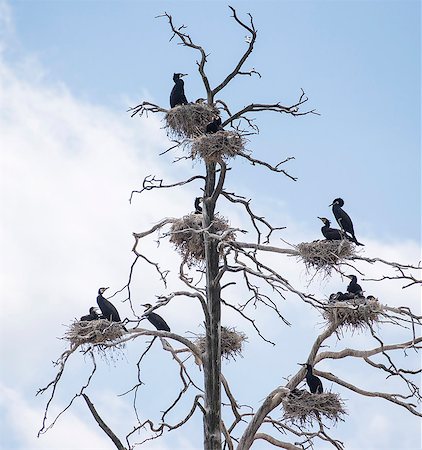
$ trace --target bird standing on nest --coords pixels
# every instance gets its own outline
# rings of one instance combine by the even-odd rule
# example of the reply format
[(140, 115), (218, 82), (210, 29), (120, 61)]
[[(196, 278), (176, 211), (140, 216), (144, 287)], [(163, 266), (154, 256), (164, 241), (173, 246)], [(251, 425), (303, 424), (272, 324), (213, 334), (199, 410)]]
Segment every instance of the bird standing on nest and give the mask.
[(206, 127), (206, 133), (215, 133), (218, 131), (219, 131), (223, 130), (221, 117), (217, 116), (216, 116), (213, 121), (209, 123)]
[(347, 292), (356, 296), (360, 297), (364, 297), (362, 288), (361, 287), (357, 282), (357, 277), (354, 275), (346, 275), (351, 281), (347, 287)]
[(352, 238), (347, 235), (342, 230), (336, 229), (330, 227), (331, 222), (326, 218), (322, 217), (318, 217), (323, 223), (324, 224), (322, 228), (321, 227), (321, 231), (324, 237), (328, 240), (341, 240), (346, 239), (352, 242)]
[(91, 321), (100, 319), (100, 315), (97, 312), (97, 308), (94, 307), (90, 307), (89, 310), (89, 314), (81, 317), (80, 320), (81, 321)]
[(299, 365), (305, 366), (307, 370), (306, 377), (306, 381), (310, 390), (311, 393), (315, 394), (315, 393), (319, 394), (323, 393), (323, 388), (321, 380), (316, 376), (313, 373), (313, 369), (311, 364), (305, 363), (306, 364), (301, 364)]
[[(161, 330), (170, 332), (170, 328), (163, 318), (159, 315), (153, 312), (149, 312), (151, 313), (144, 313), (144, 317), (146, 317), (149, 321), (157, 330)], [(151, 304), (142, 304), (144, 305), (140, 305), (145, 307), (145, 311), (149, 310), (152, 306)]]
[[(118, 312), (114, 305), (108, 300), (104, 298), (102, 294), (109, 288), (107, 287), (103, 287), (99, 289), (97, 299), (97, 303), (102, 313), (103, 317), (111, 322), (121, 322), (121, 320)], [(126, 332), (127, 330), (123, 324), (122, 327)]]
[(202, 214), (202, 207), (200, 205), (201, 201), (202, 203), (202, 198), (200, 197), (196, 197), (195, 200), (194, 205), (195, 209), (195, 213), (193, 214)]
[(347, 213), (342, 209), (344, 202), (342, 198), (336, 198), (330, 206), (332, 206), (332, 211), (338, 223), (343, 231), (350, 234), (352, 238), (351, 240), (357, 245), (363, 246), (364, 245), (357, 241), (354, 230), (353, 224), (351, 219)]
[(184, 81), (181, 79), (188, 74), (174, 73), (173, 77), (174, 85), (171, 92), (170, 97), (170, 107), (172, 108), (178, 105), (188, 104), (184, 91)]

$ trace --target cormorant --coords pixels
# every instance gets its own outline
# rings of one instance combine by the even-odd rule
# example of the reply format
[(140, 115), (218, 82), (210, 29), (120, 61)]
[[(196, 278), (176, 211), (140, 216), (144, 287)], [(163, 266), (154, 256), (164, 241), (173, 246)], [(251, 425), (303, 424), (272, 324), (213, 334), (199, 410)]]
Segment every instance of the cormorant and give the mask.
[(194, 204), (195, 210), (195, 214), (202, 214), (202, 207), (200, 205), (202, 198), (200, 197), (196, 197), (195, 200)]
[(357, 245), (365, 245), (360, 243), (356, 239), (352, 221), (349, 216), (342, 208), (344, 201), (340, 198), (336, 198), (330, 206), (332, 206), (332, 211), (338, 223), (343, 231), (350, 234), (353, 242)]
[(330, 295), (330, 301), (336, 302), (337, 301), (345, 301), (354, 298), (354, 294), (348, 293), (343, 293), (339, 291), (335, 295), (334, 293)]
[(357, 277), (354, 275), (346, 275), (347, 277), (351, 279), (351, 281), (347, 287), (347, 292), (348, 292), (356, 296), (363, 297), (364, 297), (362, 288), (361, 287), (357, 282)]
[(307, 370), (306, 377), (306, 381), (310, 390), (311, 393), (315, 393), (319, 394), (323, 393), (323, 388), (321, 380), (316, 376), (313, 373), (312, 369), (312, 365), (305, 363), (307, 364), (301, 364), (301, 365), (305, 366)]
[(95, 307), (90, 307), (89, 310), (89, 314), (81, 317), (80, 320), (81, 321), (91, 321), (100, 319), (100, 315), (97, 312)]
[[(114, 305), (108, 300), (104, 298), (102, 294), (108, 289), (103, 287), (99, 289), (97, 299), (97, 303), (101, 311), (104, 318), (112, 322), (121, 322), (121, 320), (118, 312)], [(122, 328), (126, 331), (128, 330), (122, 325)]]
[[(149, 314), (144, 315), (157, 330), (162, 330), (170, 332), (170, 328), (163, 318), (159, 315), (153, 312), (147, 313)], [(149, 309), (153, 306), (150, 304), (144, 304), (140, 306), (144, 306), (146, 311), (147, 310)]]
[(218, 131), (223, 130), (221, 117), (217, 116), (216, 118), (206, 126), (206, 133), (215, 133)]
[(188, 75), (186, 74), (178, 73), (174, 73), (173, 80), (175, 84), (172, 89), (170, 96), (170, 104), (171, 108), (172, 108), (178, 105), (183, 105), (188, 103), (184, 91), (184, 82), (181, 77)]
[(353, 239), (347, 235), (342, 230), (331, 228), (330, 227), (331, 222), (326, 218), (322, 217), (318, 217), (324, 224), (324, 225), (321, 229), (321, 231), (324, 237), (328, 240), (340, 240), (344, 239), (351, 240)]

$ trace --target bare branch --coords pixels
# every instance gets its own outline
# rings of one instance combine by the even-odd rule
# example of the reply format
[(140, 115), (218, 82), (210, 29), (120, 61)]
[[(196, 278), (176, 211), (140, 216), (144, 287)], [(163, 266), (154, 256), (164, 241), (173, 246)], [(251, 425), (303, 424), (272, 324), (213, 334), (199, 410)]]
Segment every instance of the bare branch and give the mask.
[(182, 25), (182, 26), (177, 28), (174, 26), (172, 16), (166, 12), (159, 17), (166, 17), (173, 32), (173, 36), (169, 39), (172, 40), (176, 35), (180, 40), (182, 45), (199, 51), (201, 58), (199, 62), (197, 60), (198, 70), (202, 79), (204, 86), (206, 90), (208, 99), (208, 103), (212, 103), (212, 98), (213, 96), (209, 82), (209, 81), (205, 72), (205, 65), (207, 61), (207, 56), (203, 48), (193, 42), (190, 36), (182, 31), (186, 27)]
[(168, 110), (161, 107), (152, 103), (144, 101), (140, 104), (134, 107), (128, 108), (130, 109), (126, 112), (131, 112), (131, 117), (134, 117), (137, 113), (141, 116), (145, 114), (147, 117), (149, 112), (154, 113), (160, 112), (165, 113), (169, 112), (168, 111)]
[(95, 420), (100, 427), (107, 435), (112, 441), (118, 450), (126, 450), (126, 449), (118, 438), (113, 432), (105, 423), (100, 416), (89, 398), (84, 392), (82, 395), (89, 409)]
[(301, 450), (304, 448), (302, 447), (298, 447), (295, 445), (278, 440), (271, 436), (267, 434), (263, 433), (257, 433), (254, 438), (254, 440), (262, 439), (277, 447), (289, 450)]
[(173, 188), (173, 187), (185, 185), (195, 180), (200, 179), (205, 180), (205, 177), (201, 175), (197, 175), (185, 180), (171, 184), (163, 184), (163, 179), (158, 179), (153, 175), (149, 175), (144, 178), (141, 190), (132, 190), (129, 200), (130, 204), (132, 201), (133, 195), (136, 193), (140, 194), (145, 191), (149, 191), (155, 189)]
[[(249, 39), (247, 41), (248, 45), (247, 49), (235, 67), (229, 75), (216, 87), (212, 90), (212, 98), (228, 84), (236, 75), (241, 74), (246, 74), (240, 72), (243, 65), (252, 52), (256, 40), (257, 32), (254, 25), (252, 16), (249, 14), (250, 21), (250, 25), (247, 25), (237, 17), (236, 11), (233, 7), (229, 6), (233, 14), (233, 17), (238, 24), (246, 30), (247, 30), (250, 35)], [(249, 74), (256, 73), (253, 69)]]
[(297, 177), (294, 177), (289, 174), (283, 169), (282, 170), (279, 166), (293, 159), (296, 159), (293, 157), (289, 157), (280, 162), (274, 166), (264, 161), (263, 161), (256, 159), (245, 153), (240, 153), (240, 156), (246, 159), (252, 163), (252, 165), (261, 165), (266, 167), (270, 170), (278, 173), (282, 173), (294, 181), (297, 181)]

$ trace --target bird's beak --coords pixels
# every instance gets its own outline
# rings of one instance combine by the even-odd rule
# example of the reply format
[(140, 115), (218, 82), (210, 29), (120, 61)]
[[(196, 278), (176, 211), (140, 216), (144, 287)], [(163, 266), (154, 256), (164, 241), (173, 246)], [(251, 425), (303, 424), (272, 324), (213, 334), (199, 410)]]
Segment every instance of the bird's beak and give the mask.
[(109, 289), (109, 287), (105, 287), (104, 290), (104, 291), (108, 289)]
[(331, 206), (333, 206), (334, 202), (332, 203), (329, 205), (328, 204), (329, 208)]
[(344, 275), (348, 278), (351, 279), (352, 277), (352, 275)]
[(307, 363), (298, 363), (298, 365), (305, 366), (306, 366)]
[(321, 219), (319, 220), (323, 221), (323, 218), (319, 217), (316, 218)]
[(187, 74), (180, 74), (180, 77), (183, 77), (189, 75)]

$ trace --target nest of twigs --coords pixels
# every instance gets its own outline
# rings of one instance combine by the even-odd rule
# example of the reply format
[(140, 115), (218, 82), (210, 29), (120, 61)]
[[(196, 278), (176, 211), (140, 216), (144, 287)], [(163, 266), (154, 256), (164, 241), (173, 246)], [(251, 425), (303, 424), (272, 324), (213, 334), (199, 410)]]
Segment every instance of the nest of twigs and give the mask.
[(313, 269), (325, 271), (327, 275), (329, 275), (333, 266), (339, 264), (345, 259), (355, 256), (355, 248), (354, 244), (347, 240), (318, 240), (308, 243), (299, 243), (296, 247), (300, 257), (308, 270)]
[(374, 323), (379, 321), (380, 315), (383, 309), (382, 306), (376, 298), (355, 297), (354, 299), (329, 303), (323, 312), (323, 317), (329, 322), (353, 330), (357, 330), (372, 326)]
[[(202, 231), (202, 214), (196, 214), (192, 213), (181, 218), (173, 223), (170, 230), (171, 235), (170, 240), (174, 245), (176, 249), (181, 255), (186, 263), (190, 266), (196, 263), (202, 263), (205, 259), (205, 255), (204, 236)], [(221, 235), (225, 232), (227, 232), (224, 236), (223, 240), (228, 241), (235, 240), (237, 234), (233, 231), (228, 231), (230, 228), (227, 219), (216, 214), (213, 221), (212, 225), (208, 231), (214, 234)], [(222, 254), (223, 249), (220, 250)]]
[(167, 127), (171, 135), (176, 138), (193, 138), (201, 135), (206, 132), (206, 127), (219, 113), (218, 109), (207, 104), (201, 103), (188, 103), (190, 104), (176, 106), (168, 111), (165, 118)]
[(121, 324), (116, 322), (111, 322), (105, 319), (97, 319), (99, 320), (85, 321), (76, 321), (71, 324), (65, 332), (64, 339), (68, 340), (73, 345), (94, 344), (109, 343), (115, 341), (121, 337), (124, 333), (124, 331)]
[(344, 403), (338, 394), (329, 392), (318, 394), (312, 394), (305, 390), (294, 389), (283, 401), (284, 415), (285, 419), (300, 426), (312, 425), (314, 420), (320, 421), (321, 419), (326, 418), (335, 423), (340, 420), (343, 420), (342, 416), (347, 413), (344, 407)]
[(192, 159), (201, 158), (207, 162), (217, 162), (235, 157), (245, 151), (245, 139), (237, 132), (221, 130), (215, 133), (202, 135), (193, 140), (191, 144), (191, 155)]
[[(221, 356), (227, 359), (233, 358), (235, 360), (237, 356), (241, 355), (243, 344), (247, 339), (246, 335), (242, 332), (237, 331), (235, 328), (231, 328), (223, 326), (221, 328)], [(199, 349), (201, 353), (205, 353), (206, 341), (205, 336), (199, 336), (195, 343)]]

